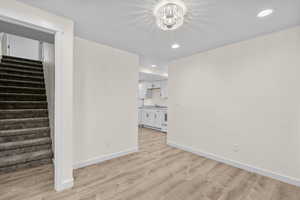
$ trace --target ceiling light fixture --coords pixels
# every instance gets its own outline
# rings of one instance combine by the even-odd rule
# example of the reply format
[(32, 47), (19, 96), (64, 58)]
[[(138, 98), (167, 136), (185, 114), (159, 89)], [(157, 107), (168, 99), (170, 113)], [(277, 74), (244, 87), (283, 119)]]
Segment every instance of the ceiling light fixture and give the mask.
[(171, 49), (176, 49), (180, 47), (180, 45), (176, 43), (171, 46), (173, 48)]
[(156, 17), (156, 22), (159, 28), (165, 31), (172, 30), (174, 30), (180, 27), (184, 22), (184, 16), (186, 15), (187, 9), (183, 1), (181, 0), (161, 0), (155, 7), (153, 12), (155, 17)]
[(265, 10), (264, 10), (258, 13), (257, 17), (262, 18), (272, 14), (273, 12), (273, 10), (271, 9), (267, 9)]
[(157, 67), (157, 65), (152, 65), (153, 68)]

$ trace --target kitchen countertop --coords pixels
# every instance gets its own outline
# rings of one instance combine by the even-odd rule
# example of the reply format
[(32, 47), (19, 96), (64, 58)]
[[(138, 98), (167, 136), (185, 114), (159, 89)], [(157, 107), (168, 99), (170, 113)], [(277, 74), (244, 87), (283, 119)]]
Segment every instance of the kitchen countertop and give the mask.
[(139, 109), (158, 109), (165, 110), (169, 108), (166, 106), (141, 106), (143, 107), (139, 107)]

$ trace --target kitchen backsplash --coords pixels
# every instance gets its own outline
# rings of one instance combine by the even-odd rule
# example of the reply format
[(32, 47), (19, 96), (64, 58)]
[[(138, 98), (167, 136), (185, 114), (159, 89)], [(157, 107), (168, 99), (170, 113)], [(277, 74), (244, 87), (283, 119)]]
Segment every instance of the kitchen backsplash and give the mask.
[(148, 99), (145, 99), (144, 101), (144, 105), (154, 105), (167, 106), (167, 100), (169, 99), (165, 99), (161, 98), (160, 91), (160, 89), (152, 89), (152, 98)]

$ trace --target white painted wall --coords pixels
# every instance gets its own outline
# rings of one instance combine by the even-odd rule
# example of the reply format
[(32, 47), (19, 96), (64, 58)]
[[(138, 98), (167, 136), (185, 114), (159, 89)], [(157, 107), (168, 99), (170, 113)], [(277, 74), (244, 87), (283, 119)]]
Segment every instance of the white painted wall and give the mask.
[(3, 54), (3, 41), (4, 33), (0, 33), (0, 56), (4, 55)]
[(37, 8), (35, 8), (13, 0), (0, 0), (0, 18), (9, 21), (17, 22), (30, 27), (35, 27), (44, 30), (51, 30), (55, 32), (55, 55), (56, 59), (55, 63), (56, 67), (55, 82), (57, 86), (55, 92), (55, 135), (60, 137), (55, 142), (56, 149), (55, 154), (55, 190), (62, 190), (73, 186), (73, 181), (73, 120), (73, 51), (74, 29), (74, 22), (66, 18), (57, 16)]
[(0, 56), (5, 55), (7, 55), (7, 35), (3, 32), (1, 33), (0, 34)]
[(36, 60), (40, 60), (39, 45), (39, 41), (35, 40), (10, 34), (7, 34), (7, 41), (9, 46), (8, 53), (9, 56), (19, 57), (23, 58)]
[(266, 174), (276, 175), (293, 183), (300, 185), (300, 80), (300, 27), (291, 29), (209, 51), (178, 60), (172, 63), (169, 69), (169, 122), (168, 143), (175, 144), (193, 151), (200, 152), (201, 154), (232, 161), (238, 165), (253, 167)]
[(138, 118), (137, 113), (137, 98), (138, 76), (139, 68), (137, 55), (132, 54), (93, 42), (75, 37), (75, 71), (74, 82), (75, 88), (74, 92), (75, 98), (74, 112), (75, 116), (74, 121), (74, 143), (73, 147), (74, 155), (74, 167), (77, 168), (109, 158), (119, 155), (125, 152), (131, 152), (137, 149)]
[(44, 76), (46, 92), (47, 97), (48, 109), (51, 133), (52, 145), (53, 149), (55, 149), (55, 139), (54, 141), (55, 133), (54, 135), (55, 128), (54, 124), (55, 120), (55, 114), (54, 116), (55, 106), (55, 48), (54, 44), (44, 42), (42, 43), (43, 49), (43, 58), (44, 66), (43, 64), (44, 72)]

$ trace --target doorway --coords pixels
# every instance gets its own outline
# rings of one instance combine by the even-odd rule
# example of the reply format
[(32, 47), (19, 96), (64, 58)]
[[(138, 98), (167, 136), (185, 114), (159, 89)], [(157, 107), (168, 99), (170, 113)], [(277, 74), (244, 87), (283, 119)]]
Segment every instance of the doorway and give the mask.
[(55, 47), (55, 104), (54, 113), (55, 117), (54, 124), (54, 132), (55, 136), (54, 145), (55, 146), (54, 153), (54, 186), (57, 191), (60, 191), (69, 188), (73, 186), (73, 171), (72, 148), (73, 110), (73, 49), (74, 31), (73, 29), (74, 23), (67, 19), (53, 15), (36, 8), (25, 5), (16, 1), (6, 1), (1, 3), (0, 14), (0, 19), (5, 22), (49, 33), (54, 35)]

